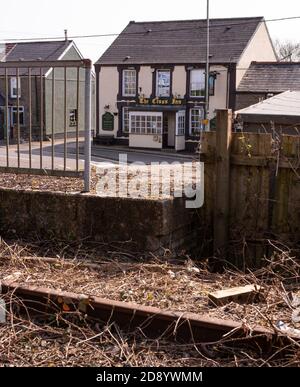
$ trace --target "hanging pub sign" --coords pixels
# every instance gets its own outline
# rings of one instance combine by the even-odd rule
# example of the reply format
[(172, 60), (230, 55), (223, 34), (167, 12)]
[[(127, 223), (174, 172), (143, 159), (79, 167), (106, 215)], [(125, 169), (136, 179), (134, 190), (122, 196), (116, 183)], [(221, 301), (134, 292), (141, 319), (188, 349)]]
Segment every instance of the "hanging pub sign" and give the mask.
[(184, 99), (172, 98), (157, 98), (159, 97), (153, 98), (147, 98), (141, 97), (138, 99), (138, 103), (142, 105), (172, 105), (179, 106), (184, 104), (185, 102), (185, 100)]
[(112, 131), (114, 130), (114, 115), (108, 112), (107, 112), (102, 115), (102, 128), (103, 130)]

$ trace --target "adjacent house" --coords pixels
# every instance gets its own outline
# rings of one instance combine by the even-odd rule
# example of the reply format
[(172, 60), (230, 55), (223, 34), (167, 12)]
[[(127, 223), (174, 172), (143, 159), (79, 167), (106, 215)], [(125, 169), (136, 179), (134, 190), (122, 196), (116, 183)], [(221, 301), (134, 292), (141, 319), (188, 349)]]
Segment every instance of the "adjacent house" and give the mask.
[(300, 62), (253, 62), (242, 79), (237, 89), (237, 97), (236, 106), (237, 110), (242, 109), (271, 97), (289, 90), (292, 91), (300, 91)]
[(256, 104), (240, 110), (236, 112), (237, 121), (240, 129), (246, 132), (271, 133), (281, 133), (293, 135), (300, 135), (300, 91), (288, 91), (274, 96)]
[[(186, 21), (131, 22), (95, 64), (96, 76), (96, 133), (95, 142), (108, 138), (131, 147), (153, 148), (157, 149), (172, 148), (178, 151), (193, 148), (198, 142), (200, 134), (204, 127), (203, 123), (205, 104), (206, 21), (207, 20), (190, 20)], [(213, 127), (216, 109), (229, 108), (236, 110), (236, 92), (244, 75), (252, 61), (276, 61), (277, 57), (263, 17), (253, 18), (212, 19), (210, 30), (210, 63), (209, 86), (210, 101), (209, 116)]]
[[(64, 69), (52, 68), (35, 69), (31, 69), (31, 80), (29, 88), (29, 73), (27, 68), (20, 68), (18, 80), (15, 68), (8, 70), (7, 88), (5, 80), (5, 71), (2, 67), (0, 71), (0, 139), (6, 137), (5, 105), (8, 105), (8, 121), (9, 137), (13, 139), (16, 137), (16, 128), (18, 119), (20, 127), (20, 138), (26, 140), (29, 136), (29, 126), (31, 121), (32, 133), (32, 139), (40, 138), (42, 128), (44, 140), (52, 135), (52, 78), (54, 72), (54, 96), (53, 100), (55, 105), (54, 132), (58, 138), (64, 132), (66, 115), (68, 137), (74, 134), (77, 129), (77, 119), (79, 132), (84, 131), (84, 88), (85, 76), (84, 69), (80, 69), (79, 80), (79, 102), (80, 112), (77, 111), (77, 70), (73, 68), (66, 68), (66, 92), (67, 106), (65, 115), (64, 96), (65, 84)], [(15, 61), (46, 61), (79, 60), (83, 58), (74, 42), (68, 39), (61, 41), (49, 41), (23, 42), (4, 45), (0, 55), (0, 63)], [(19, 108), (16, 102), (19, 94)], [(6, 94), (9, 100), (6, 101)]]

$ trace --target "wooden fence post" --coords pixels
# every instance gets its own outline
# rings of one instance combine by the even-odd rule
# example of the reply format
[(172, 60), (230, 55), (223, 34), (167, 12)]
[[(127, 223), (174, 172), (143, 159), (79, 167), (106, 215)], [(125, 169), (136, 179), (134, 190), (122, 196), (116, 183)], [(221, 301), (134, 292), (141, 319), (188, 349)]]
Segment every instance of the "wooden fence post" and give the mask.
[(229, 226), (230, 204), (230, 155), (232, 127), (232, 110), (218, 110), (217, 113), (216, 140), (216, 162), (215, 166), (216, 174), (214, 221), (214, 252), (218, 254), (222, 254), (225, 260), (226, 256), (228, 243)]

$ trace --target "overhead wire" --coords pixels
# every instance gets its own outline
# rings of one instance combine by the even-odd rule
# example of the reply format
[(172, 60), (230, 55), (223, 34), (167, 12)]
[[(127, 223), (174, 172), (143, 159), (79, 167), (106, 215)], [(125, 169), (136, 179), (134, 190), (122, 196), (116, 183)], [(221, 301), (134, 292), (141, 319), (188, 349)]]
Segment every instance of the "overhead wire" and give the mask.
[[(70, 39), (101, 38), (106, 37), (112, 37), (130, 35), (138, 35), (150, 33), (157, 33), (170, 32), (190, 30), (195, 30), (195, 26), (191, 27), (162, 29), (152, 30), (154, 29), (146, 29), (143, 31), (128, 32), (116, 33), (92, 34), (88, 35), (75, 35), (67, 37)], [(256, 18), (251, 18), (247, 21), (218, 24), (212, 24), (209, 29), (211, 30), (223, 27), (232, 27), (250, 24), (257, 24), (260, 19), (260, 23), (271, 22), (288, 21), (300, 19), (300, 16), (293, 16), (289, 17), (285, 17), (272, 19)], [(25, 38), (13, 38), (1, 39), (0, 42), (5, 42), (25, 41), (60, 40), (64, 40), (66, 36), (60, 36), (52, 37), (48, 37), (32, 38), (33, 37)], [(150, 25), (164, 23), (169, 23), (173, 21), (161, 22), (138, 22), (134, 25), (144, 24), (145, 25), (149, 24)], [(198, 26), (196, 30), (203, 29), (207, 29), (206, 25), (204, 26)], [(206, 20), (200, 19), (195, 21), (203, 22)], [(211, 19), (214, 20), (224, 20), (222, 19)], [(186, 20), (186, 22), (190, 22), (192, 20)]]

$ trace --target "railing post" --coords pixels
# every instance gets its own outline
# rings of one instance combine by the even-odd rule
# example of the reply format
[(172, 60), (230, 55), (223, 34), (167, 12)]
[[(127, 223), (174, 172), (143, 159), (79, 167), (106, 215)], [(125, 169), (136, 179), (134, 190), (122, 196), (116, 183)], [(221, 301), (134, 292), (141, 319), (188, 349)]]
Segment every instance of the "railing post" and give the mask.
[(214, 228), (214, 252), (222, 255), (225, 260), (228, 245), (229, 231), (230, 201), (230, 157), (232, 128), (232, 110), (217, 110), (216, 144), (216, 176), (215, 199)]
[(84, 60), (85, 64), (85, 150), (84, 179), (84, 192), (90, 192), (91, 168), (91, 97), (92, 99), (91, 92), (91, 84), (92, 66), (92, 62), (89, 60)]

